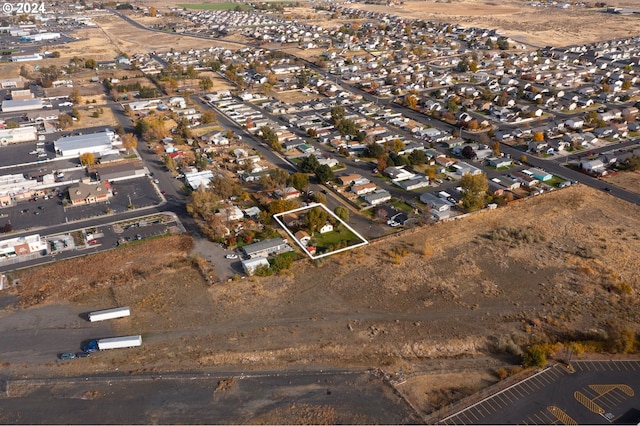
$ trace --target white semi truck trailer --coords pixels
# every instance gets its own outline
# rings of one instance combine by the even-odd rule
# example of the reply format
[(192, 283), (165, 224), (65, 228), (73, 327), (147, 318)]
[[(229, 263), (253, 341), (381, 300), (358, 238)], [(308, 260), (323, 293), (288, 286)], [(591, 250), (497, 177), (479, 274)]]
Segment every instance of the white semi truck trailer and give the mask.
[(105, 320), (118, 318), (125, 317), (130, 315), (130, 309), (127, 305), (126, 307), (121, 307), (91, 312), (89, 313), (88, 318), (90, 322), (101, 321)]
[(125, 336), (109, 338), (99, 339), (90, 341), (84, 348), (83, 346), (83, 351), (88, 352), (93, 352), (105, 350), (109, 349), (128, 348), (134, 347), (141, 346), (142, 342), (142, 338), (141, 335), (134, 335), (130, 336)]

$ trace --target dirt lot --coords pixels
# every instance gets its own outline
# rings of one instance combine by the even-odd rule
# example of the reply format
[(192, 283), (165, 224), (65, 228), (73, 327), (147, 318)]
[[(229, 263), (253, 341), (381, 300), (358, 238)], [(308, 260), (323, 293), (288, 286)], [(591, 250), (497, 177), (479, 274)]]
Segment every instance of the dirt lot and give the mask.
[[(497, 2), (466, 0), (446, 2), (442, 1), (406, 1), (400, 6), (385, 6), (358, 4), (351, 5), (352, 7), (394, 14), (400, 16), (436, 21), (453, 22), (466, 27), (476, 26), (481, 28), (498, 29), (515, 40), (536, 46), (578, 44), (637, 35), (637, 18), (603, 13), (601, 9), (591, 9), (572, 7), (566, 10), (553, 7), (545, 8), (529, 7), (529, 1), (521, 0), (509, 0)], [(609, 6), (638, 7), (637, 2), (630, 0), (614, 0), (606, 2)]]
[(605, 177), (606, 182), (635, 193), (640, 193), (640, 171), (635, 171), (633, 172), (629, 172), (619, 173), (611, 175)]
[[(401, 388), (420, 409), (427, 413), (447, 401), (465, 396), (496, 380), (494, 370), (510, 361), (499, 354), (545, 335), (601, 330), (606, 322), (615, 319), (637, 330), (640, 318), (636, 308), (640, 265), (640, 208), (586, 187), (573, 187), (504, 208), (386, 239), (355, 251), (315, 263), (300, 261), (285, 275), (209, 284), (203, 277), (211, 274), (205, 263), (188, 256), (192, 245), (188, 237), (170, 237), (97, 255), (11, 274), (19, 280), (19, 307), (0, 311), (5, 328), (20, 311), (58, 308), (60, 319), (69, 316), (69, 302), (76, 312), (114, 305), (130, 305), (133, 315), (125, 321), (114, 323), (114, 335), (143, 333), (144, 344), (131, 359), (125, 351), (105, 354), (77, 364), (29, 363), (2, 355), (7, 374), (63, 375), (68, 374), (97, 373), (118, 367), (120, 371), (263, 370), (376, 367), (411, 378)], [(39, 327), (39, 337), (56, 327), (53, 319)], [(630, 292), (616, 291), (624, 283), (632, 288)], [(433, 373), (445, 375), (434, 380)]]

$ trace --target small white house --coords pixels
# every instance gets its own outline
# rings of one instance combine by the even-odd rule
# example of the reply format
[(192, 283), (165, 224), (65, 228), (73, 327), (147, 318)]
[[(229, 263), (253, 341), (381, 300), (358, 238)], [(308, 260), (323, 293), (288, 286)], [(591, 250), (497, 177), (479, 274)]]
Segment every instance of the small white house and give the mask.
[(322, 234), (327, 233), (333, 231), (334, 228), (332, 224), (328, 222), (320, 228), (319, 231)]

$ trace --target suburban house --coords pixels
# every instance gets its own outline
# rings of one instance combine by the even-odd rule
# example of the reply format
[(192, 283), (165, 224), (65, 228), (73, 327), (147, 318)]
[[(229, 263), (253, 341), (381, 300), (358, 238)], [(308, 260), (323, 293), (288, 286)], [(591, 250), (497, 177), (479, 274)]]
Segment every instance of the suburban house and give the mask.
[(376, 191), (376, 184), (370, 182), (365, 184), (357, 185), (353, 185), (350, 190), (354, 193), (358, 195), (361, 195)]
[(305, 231), (301, 230), (298, 230), (294, 235), (295, 237), (302, 245), (307, 246), (309, 242), (311, 239), (310, 235)]
[(433, 210), (440, 212), (450, 210), (451, 204), (445, 201), (439, 197), (429, 192), (426, 192), (420, 195), (420, 201), (428, 206)]
[(512, 160), (508, 158), (504, 157), (490, 157), (492, 158), (487, 158), (488, 165), (492, 167), (499, 168), (508, 167), (512, 164)]
[(606, 172), (604, 163), (599, 159), (593, 160), (582, 160), (580, 163), (580, 167), (584, 170), (589, 173), (598, 174), (603, 174)]
[(322, 234), (327, 233), (333, 231), (334, 228), (332, 224), (328, 222), (327, 222), (319, 229), (319, 233)]
[(69, 188), (69, 197), (72, 205), (80, 205), (91, 204), (106, 201), (112, 196), (110, 184), (106, 181), (99, 181), (101, 182), (90, 183), (80, 182), (76, 185)]
[(460, 176), (465, 176), (463, 175), (468, 174), (475, 175), (482, 174), (482, 170), (465, 162), (460, 162), (458, 163), (453, 165), (452, 167), (456, 170), (456, 174)]
[(391, 195), (387, 190), (381, 189), (371, 193), (367, 194), (363, 196), (364, 201), (371, 205), (377, 205), (385, 202), (391, 200)]
[(287, 242), (287, 240), (279, 238), (272, 238), (244, 246), (243, 249), (245, 255), (251, 258), (266, 257), (272, 254), (277, 254), (293, 250), (292, 249)]

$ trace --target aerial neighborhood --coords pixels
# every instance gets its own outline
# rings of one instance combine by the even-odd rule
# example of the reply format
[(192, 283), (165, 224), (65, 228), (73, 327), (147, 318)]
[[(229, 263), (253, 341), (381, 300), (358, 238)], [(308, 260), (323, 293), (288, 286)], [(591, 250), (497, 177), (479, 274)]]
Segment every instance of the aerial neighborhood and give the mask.
[[(238, 248), (268, 228), (271, 237), (297, 239), (273, 228), (272, 215), (318, 202), (379, 223), (367, 238), (377, 238), (398, 229), (432, 223), (579, 183), (576, 173), (597, 178), (628, 166), (640, 153), (638, 145), (631, 142), (638, 133), (638, 116), (640, 37), (577, 46), (530, 49), (490, 29), (408, 19), (331, 4), (317, 4), (316, 12), (354, 21), (327, 27), (284, 19), (270, 10), (194, 10), (170, 8), (164, 13), (172, 18), (151, 27), (202, 37), (222, 38), (232, 34), (245, 40), (245, 48), (217, 47), (132, 53), (107, 62), (73, 57), (65, 67), (38, 65), (59, 54), (48, 51), (47, 44), (70, 41), (55, 30), (92, 27), (92, 11), (87, 10), (81, 19), (63, 11), (54, 25), (43, 19), (27, 25), (18, 21), (5, 28), (9, 36), (3, 44), (23, 46), (35, 57), (5, 57), (22, 62), (18, 74), (0, 80), (3, 93), (0, 140), (9, 149), (30, 146), (24, 161), (4, 164), (2, 206), (28, 213), (23, 201), (55, 195), (63, 201), (66, 222), (74, 219), (73, 205), (100, 205), (91, 213), (83, 211), (81, 217), (118, 213), (116, 208), (102, 206), (119, 197), (124, 210), (163, 204), (165, 192), (138, 152), (152, 152), (183, 185), (190, 211), (210, 239)], [(106, 109), (112, 125), (82, 127), (80, 122), (103, 117)], [(150, 14), (148, 8), (117, 8), (110, 13)], [(196, 192), (209, 192), (205, 204), (192, 202)], [(137, 190), (118, 191), (120, 181), (135, 186)], [(21, 163), (34, 170), (24, 173), (13, 172)], [(24, 229), (19, 220), (4, 226), (8, 229)], [(146, 194), (143, 203), (131, 200), (132, 194)]]
[[(215, 39), (233, 34), (246, 39), (246, 47), (217, 47), (132, 53), (107, 63), (73, 57), (66, 67), (44, 66), (23, 59), (19, 74), (3, 79), (1, 144), (30, 149), (22, 162), (5, 165), (33, 164), (38, 173), (9, 173), (4, 177), (3, 206), (20, 208), (21, 201), (53, 193), (72, 206), (98, 204), (119, 196), (127, 208), (160, 204), (164, 191), (136, 151), (153, 151), (173, 176), (183, 181), (187, 192), (212, 191), (205, 208), (220, 212), (253, 210), (253, 216), (217, 213), (213, 217), (196, 208), (190, 210), (211, 239), (233, 246), (271, 221), (271, 215), (314, 202), (339, 205), (356, 215), (379, 211), (370, 218), (397, 229), (439, 221), (578, 183), (575, 172), (596, 177), (618, 170), (639, 153), (637, 144), (630, 143), (637, 134), (639, 88), (636, 74), (640, 45), (638, 37), (560, 48), (529, 49), (494, 30), (401, 18), (392, 14), (367, 12), (344, 5), (316, 4), (317, 12), (348, 18), (358, 23), (324, 27), (284, 19), (268, 10), (166, 10), (169, 19), (153, 28)], [(91, 26), (93, 10), (78, 21), (70, 10), (52, 29), (49, 20), (27, 25), (18, 22), (6, 28), (10, 35), (3, 44), (24, 46), (42, 53), (38, 46), (67, 39), (52, 31)], [(118, 116), (112, 125), (68, 132), (84, 120), (101, 117), (109, 108)], [(117, 190), (120, 182), (128, 182), (147, 194), (144, 203), (128, 202), (132, 194)], [(94, 106), (81, 92), (102, 94), (107, 103)], [(379, 225), (368, 237), (375, 238), (392, 231)], [(297, 55), (295, 48), (317, 52), (313, 56)], [(91, 213), (95, 215), (118, 212), (112, 207)], [(74, 78), (93, 68), (97, 76)], [(60, 37), (30, 37), (47, 31)], [(391, 219), (403, 212), (402, 224)], [(21, 228), (20, 222), (11, 222), (11, 229)], [(64, 220), (74, 220), (71, 208)], [(135, 13), (149, 14), (148, 9), (136, 9)]]

